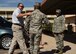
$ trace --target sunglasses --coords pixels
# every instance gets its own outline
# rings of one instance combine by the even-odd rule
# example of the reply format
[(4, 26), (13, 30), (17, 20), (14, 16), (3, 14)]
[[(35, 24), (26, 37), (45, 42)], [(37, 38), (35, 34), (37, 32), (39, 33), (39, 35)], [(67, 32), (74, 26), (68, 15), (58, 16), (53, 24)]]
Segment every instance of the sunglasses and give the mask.
[(23, 7), (25, 6), (21, 6), (19, 7)]

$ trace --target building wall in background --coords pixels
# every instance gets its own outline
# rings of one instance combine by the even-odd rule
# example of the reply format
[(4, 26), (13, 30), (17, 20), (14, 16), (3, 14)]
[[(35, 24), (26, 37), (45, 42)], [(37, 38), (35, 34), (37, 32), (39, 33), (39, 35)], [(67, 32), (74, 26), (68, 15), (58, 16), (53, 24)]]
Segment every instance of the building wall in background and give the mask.
[[(0, 7), (0, 16), (2, 16), (11, 21), (11, 17), (13, 12), (16, 8), (7, 7), (9, 8), (3, 7), (5, 8)], [(67, 30), (67, 26), (69, 22), (73, 27), (73, 31), (76, 32), (76, 23), (75, 25), (76, 21), (76, 15), (74, 14), (70, 14), (72, 15), (65, 15), (66, 19), (65, 19), (66, 21), (65, 26), (66, 24), (66, 28)], [(23, 12), (25, 13), (26, 12), (31, 12), (35, 9), (32, 7), (28, 7), (24, 8)], [(50, 22), (51, 23), (55, 22), (53, 21), (56, 16), (57, 15), (47, 15), (48, 18)]]

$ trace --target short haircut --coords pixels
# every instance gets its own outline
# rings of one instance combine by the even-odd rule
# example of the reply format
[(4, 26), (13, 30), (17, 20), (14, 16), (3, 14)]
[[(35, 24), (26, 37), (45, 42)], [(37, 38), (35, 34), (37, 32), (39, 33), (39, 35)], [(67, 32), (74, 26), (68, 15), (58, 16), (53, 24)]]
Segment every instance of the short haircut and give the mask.
[(19, 7), (20, 4), (22, 4), (22, 3), (18, 3), (17, 7)]
[(34, 5), (34, 9), (40, 9), (41, 5), (41, 3), (37, 3)]

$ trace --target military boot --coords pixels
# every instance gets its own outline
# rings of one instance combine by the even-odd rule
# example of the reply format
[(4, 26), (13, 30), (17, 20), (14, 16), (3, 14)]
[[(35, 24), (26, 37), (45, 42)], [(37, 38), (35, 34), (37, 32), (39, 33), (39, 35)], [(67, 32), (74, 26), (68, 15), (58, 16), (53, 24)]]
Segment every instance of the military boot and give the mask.
[(63, 54), (63, 50), (59, 50), (58, 54)]
[(55, 50), (54, 54), (58, 54), (59, 50)]
[(63, 54), (63, 50), (56, 50), (54, 54)]

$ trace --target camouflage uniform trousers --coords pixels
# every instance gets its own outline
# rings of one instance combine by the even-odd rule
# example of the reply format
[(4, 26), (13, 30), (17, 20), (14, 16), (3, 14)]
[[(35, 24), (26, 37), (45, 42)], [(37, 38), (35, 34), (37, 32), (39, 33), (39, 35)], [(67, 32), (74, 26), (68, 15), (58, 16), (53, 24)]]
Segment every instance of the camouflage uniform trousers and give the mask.
[(26, 46), (24, 37), (23, 36), (23, 28), (21, 26), (17, 25), (14, 25), (13, 23), (12, 27), (13, 33), (13, 37), (11, 45), (9, 49), (9, 50), (8, 54), (13, 54), (15, 48), (17, 44), (18, 43), (21, 50), (22, 50), (23, 54), (29, 54)]
[(64, 41), (63, 40), (64, 34), (62, 33), (54, 33), (54, 34), (56, 41), (57, 49), (59, 50), (63, 50), (64, 46)]
[(33, 54), (39, 54), (40, 49), (39, 48), (40, 43), (41, 39), (41, 34), (31, 33), (30, 36), (30, 53)]

